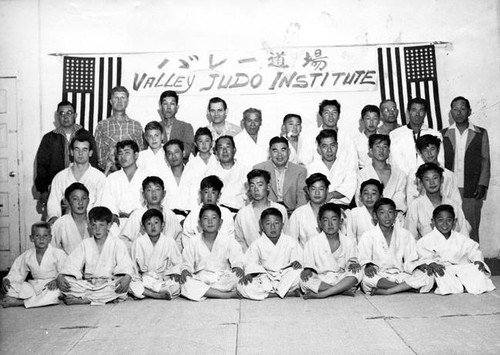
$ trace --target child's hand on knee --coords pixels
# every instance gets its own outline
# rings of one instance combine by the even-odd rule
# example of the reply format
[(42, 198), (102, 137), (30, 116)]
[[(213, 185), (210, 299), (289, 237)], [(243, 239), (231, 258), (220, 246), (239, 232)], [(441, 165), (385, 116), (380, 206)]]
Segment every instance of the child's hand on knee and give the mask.
[(52, 291), (58, 289), (57, 283), (57, 279), (55, 279), (46, 284), (47, 289)]
[(59, 274), (57, 278), (56, 279), (57, 287), (63, 292), (67, 292), (71, 289), (70, 288), (69, 282), (68, 282), (63, 274)]
[(348, 266), (348, 271), (349, 271), (353, 273), (358, 273), (361, 269), (361, 265), (357, 262), (351, 262)]
[(180, 284), (184, 284), (186, 282), (187, 278), (188, 277), (192, 277), (192, 274), (187, 270), (183, 270), (181, 273), (179, 282)]
[(367, 263), (369, 264), (366, 264), (365, 269), (364, 271), (366, 276), (370, 278), (375, 276), (377, 273), (377, 269), (375, 265), (371, 263)]
[(426, 264), (422, 264), (418, 266), (417, 269), (425, 273), (427, 273), (428, 276), (431, 276), (433, 272), (432, 268), (428, 265)]
[(291, 267), (296, 270), (301, 269), (302, 267), (301, 263), (296, 260), (291, 263)]
[(10, 280), (9, 280), (6, 278), (5, 277), (2, 281), (0, 288), (0, 293), (3, 295), (5, 295), (10, 287)]
[(233, 274), (234, 272), (238, 278), (241, 278), (245, 276), (245, 274), (242, 268), (238, 267), (233, 267), (232, 270)]
[(128, 291), (129, 285), (131, 281), (131, 276), (129, 275), (125, 275), (119, 279), (115, 285), (116, 286), (115, 291), (117, 293), (123, 293)]
[(474, 264), (478, 266), (479, 271), (484, 272), (482, 273), (487, 273), (487, 271), (483, 262), (479, 261), (475, 261)]
[(253, 275), (249, 274), (247, 275), (246, 275), (240, 279), (239, 283), (242, 285), (246, 285), (252, 282), (253, 280)]
[(429, 264), (429, 266), (432, 270), (434, 274), (434, 275), (439, 276), (444, 276), (444, 272), (445, 268), (443, 265), (439, 264), (432, 262), (434, 263)]
[(309, 268), (306, 268), (301, 272), (300, 277), (303, 282), (307, 282), (309, 279), (313, 274), (313, 270)]

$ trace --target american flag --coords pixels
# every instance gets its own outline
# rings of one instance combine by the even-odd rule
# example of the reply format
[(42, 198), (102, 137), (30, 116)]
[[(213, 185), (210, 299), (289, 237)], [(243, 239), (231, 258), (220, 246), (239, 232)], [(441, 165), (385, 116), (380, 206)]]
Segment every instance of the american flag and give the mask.
[(380, 90), (381, 100), (390, 99), (394, 100), (399, 108), (401, 124), (407, 124), (408, 120), (406, 116), (406, 106), (410, 98), (418, 97), (426, 99), (429, 104), (427, 115), (427, 120), (428, 127), (439, 130), (443, 127), (440, 108), (438, 79), (437, 74), (435, 48), (434, 45), (421, 45), (423, 46), (399, 47), (392, 47), (378, 48), (378, 59)]
[(71, 101), (76, 106), (76, 110), (79, 115), (79, 124), (91, 132), (93, 132), (98, 122), (110, 116), (111, 114), (111, 106), (109, 103), (109, 93), (112, 88), (121, 84), (122, 66), (122, 57), (80, 57), (64, 56), (62, 99)]

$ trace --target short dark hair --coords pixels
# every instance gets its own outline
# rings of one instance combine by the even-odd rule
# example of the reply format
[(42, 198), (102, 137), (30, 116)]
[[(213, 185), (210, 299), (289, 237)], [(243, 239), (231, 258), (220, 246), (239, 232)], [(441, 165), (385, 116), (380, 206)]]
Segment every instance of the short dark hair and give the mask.
[(152, 184), (160, 186), (163, 190), (165, 189), (164, 182), (160, 177), (156, 176), (149, 176), (145, 178), (142, 183), (142, 187), (143, 191), (146, 190), (146, 189), (149, 184)]
[(79, 182), (74, 182), (65, 189), (64, 196), (67, 201), (69, 201), (71, 193), (76, 190), (79, 190), (84, 191), (89, 197), (89, 191), (85, 185)]
[(329, 100), (325, 99), (320, 103), (318, 112), (321, 116), (323, 112), (323, 111), (326, 106), (334, 106), (336, 107), (339, 114), (340, 114), (341, 110), (341, 106), (339, 102), (336, 100)]
[(212, 141), (213, 141), (213, 136), (209, 128), (207, 127), (201, 127), (197, 129), (194, 136), (194, 140), (196, 143), (196, 140), (201, 136), (205, 136), (203, 135), (209, 136)]
[(441, 205), (440, 205), (434, 209), (432, 216), (433, 219), (436, 219), (440, 212), (446, 211), (450, 213), (455, 220), (456, 216), (453, 206), (452, 206), (448, 204), (443, 204)]
[(254, 108), (249, 108), (244, 111), (243, 112), (243, 119), (244, 119), (249, 115), (253, 113), (254, 113), (258, 115), (260, 120), (262, 121), (262, 114), (261, 110)]
[(219, 192), (221, 192), (222, 189), (224, 185), (222, 181), (218, 176), (214, 175), (209, 175), (201, 180), (200, 185), (200, 190), (202, 190), (206, 188), (211, 188)]
[(151, 121), (147, 123), (144, 129), (145, 133), (146, 132), (150, 130), (159, 130), (162, 134), (164, 131), (163, 127), (160, 122), (156, 121)]
[(436, 171), (442, 178), (444, 170), (444, 169), (434, 163), (425, 163), (421, 165), (420, 165), (415, 175), (421, 181), (424, 175), (427, 171)]
[(265, 170), (259, 169), (252, 169), (247, 175), (247, 180), (249, 184), (251, 180), (257, 177), (263, 177), (267, 184), (269, 184), (271, 179), (271, 176), (269, 172)]
[(227, 106), (226, 101), (219, 97), (212, 97), (209, 101), (207, 108), (209, 111), (210, 109), (210, 105), (216, 103), (222, 103), (223, 105), (224, 110), (227, 110)]
[(156, 209), (148, 209), (142, 216), (141, 221), (143, 226), (145, 226), (145, 223), (152, 218), (155, 217), (159, 218), (162, 224), (164, 221), (164, 217), (162, 212)]
[(468, 109), (470, 110), (471, 108), (469, 100), (462, 96), (457, 96), (459, 97), (455, 97), (451, 102), (450, 107), (457, 101), (464, 101)]
[(67, 100), (62, 100), (64, 101), (59, 102), (57, 106), (57, 110), (59, 110), (60, 107), (67, 106), (71, 106), (74, 113), (76, 112), (76, 108), (74, 104), (71, 102)]
[(118, 92), (122, 92), (126, 94), (127, 98), (129, 97), (129, 92), (127, 88), (123, 86), (116, 86), (111, 89), (109, 97), (111, 98), (113, 95), (114, 94)]
[(164, 98), (169, 97), (171, 97), (175, 99), (176, 105), (180, 104), (179, 103), (179, 98), (178, 94), (174, 91), (170, 90), (165, 90), (167, 91), (162, 92), (159, 99), (160, 106)]
[(42, 228), (44, 228), (48, 230), (50, 235), (51, 233), (51, 224), (45, 221), (39, 221), (34, 223), (33, 223), (31, 227), (31, 234), (32, 236), (35, 232), (35, 229)]
[(202, 216), (205, 211), (212, 211), (216, 212), (220, 219), (222, 216), (222, 214), (220, 209), (217, 205), (213, 204), (206, 204), (201, 207), (201, 208), (198, 216), (200, 220)]
[(275, 216), (281, 219), (282, 223), (284, 218), (282, 213), (277, 208), (271, 207), (266, 209), (261, 213), (260, 217), (260, 221), (263, 222), (266, 217), (269, 216)]
[(283, 124), (287, 124), (285, 123), (290, 119), (295, 117), (299, 119), (300, 123), (302, 123), (302, 117), (300, 115), (292, 113), (288, 113), (290, 114), (286, 114), (283, 119)]
[(428, 109), (428, 104), (426, 100), (422, 98), (417, 97), (415, 98), (411, 98), (408, 103), (407, 108), (408, 112), (409, 110), (410, 112), (412, 105), (417, 104), (423, 105), (425, 110), (427, 111)]
[(370, 112), (375, 113), (380, 117), (380, 110), (377, 106), (373, 105), (368, 105), (364, 106), (361, 112), (361, 117), (363, 118), (365, 114)]
[(325, 175), (321, 173), (314, 173), (307, 177), (305, 181), (307, 188), (311, 187), (313, 184), (319, 181), (323, 181), (327, 189), (329, 187), (331, 183)]
[(139, 147), (137, 143), (133, 140), (123, 140), (117, 143), (116, 144), (116, 153), (117, 155), (120, 149), (124, 149), (126, 147), (130, 147), (136, 153), (140, 152), (139, 151)]
[(373, 146), (377, 143), (379, 143), (386, 142), (389, 147), (390, 147), (391, 141), (390, 137), (391, 136), (382, 134), (375, 133), (368, 137), (368, 140), (369, 148), (373, 148)]
[(70, 142), (70, 149), (73, 150), (74, 148), (74, 144), (76, 141), (83, 142), (88, 142), (89, 144), (89, 150), (92, 150), (93, 137), (92, 136), (87, 130), (81, 129), (77, 131), (76, 131), (73, 137)]
[(112, 222), (113, 216), (112, 212), (106, 207), (102, 206), (96, 206), (91, 209), (88, 214), (89, 221), (97, 221), (104, 222), (108, 223), (108, 224)]
[(235, 147), (235, 145), (233, 136), (228, 135), (225, 135), (218, 137), (215, 143), (215, 149), (217, 149), (217, 146), (221, 139), (229, 139), (234, 149)]
[(394, 103), (395, 104), (396, 104), (395, 100), (391, 99), (385, 99), (383, 100), (382, 100), (379, 106), (379, 110), (382, 111), (382, 106), (387, 103), (390, 102)]
[(384, 187), (383, 183), (378, 180), (374, 179), (369, 179), (367, 180), (362, 182), (360, 188), (360, 194), (362, 194), (364, 188), (369, 185), (373, 185), (376, 186), (379, 192), (380, 196), (382, 196)]
[(337, 142), (338, 144), (337, 133), (335, 130), (331, 129), (324, 129), (320, 131), (320, 132), (316, 137), (316, 141), (318, 145), (320, 145), (322, 140), (328, 138), (334, 138), (335, 142)]
[(438, 137), (435, 136), (430, 134), (426, 134), (419, 137), (416, 142), (416, 148), (420, 153), (423, 149), (428, 147), (432, 145), (436, 146), (436, 147), (439, 152), (441, 141)]
[(173, 145), (177, 145), (180, 149), (180, 150), (184, 152), (184, 144), (181, 140), (177, 139), (170, 139), (164, 144), (163, 148), (165, 152), (167, 151), (167, 147)]
[(271, 148), (274, 144), (283, 143), (288, 147), (289, 147), (289, 143), (287, 139), (284, 137), (280, 136), (276, 136), (272, 138), (271, 138), (269, 142), (269, 148)]
[(373, 209), (374, 212), (377, 212), (380, 207), (384, 205), (389, 205), (395, 210), (396, 210), (396, 206), (395, 202), (391, 199), (386, 197), (380, 197), (375, 203)]
[(329, 202), (331, 203), (327, 203), (321, 206), (318, 213), (318, 219), (321, 219), (326, 212), (329, 211), (330, 211), (337, 215), (338, 219), (342, 217), (342, 212), (341, 207), (334, 203)]

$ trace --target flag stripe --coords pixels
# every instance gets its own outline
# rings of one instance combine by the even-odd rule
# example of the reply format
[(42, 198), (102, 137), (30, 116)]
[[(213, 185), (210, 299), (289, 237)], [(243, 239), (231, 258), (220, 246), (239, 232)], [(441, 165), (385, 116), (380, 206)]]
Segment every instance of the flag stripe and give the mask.
[[(89, 106), (89, 110), (88, 117), (94, 117), (94, 93), (91, 93), (90, 96)], [(95, 131), (94, 130), (94, 122), (93, 120), (89, 120), (88, 129), (91, 132)]]
[(403, 88), (402, 73), (401, 66), (400, 49), (398, 46), (395, 50), (396, 68), (397, 82), (398, 90), (399, 96), (398, 94), (399, 99), (400, 115), (402, 124), (405, 125), (406, 123), (406, 113), (403, 95), (401, 93), (403, 92)]
[[(428, 122), (429, 128), (434, 128), (432, 117), (432, 114), (430, 104), (430, 100), (428, 100), (429, 104), (427, 108), (427, 112)], [(424, 86), (425, 97), (428, 98), (430, 97), (429, 84), (431, 83), (427, 82), (423, 82)]]
[(86, 94), (82, 94), (81, 96), (80, 105), (80, 121), (82, 126), (87, 127), (85, 124), (85, 119), (86, 115), (85, 114), (86, 98)]
[[(110, 91), (113, 86), (113, 58), (109, 57), (111, 58), (108, 58), (108, 81), (106, 97), (106, 102), (109, 97), (109, 95)], [(111, 107), (108, 103), (107, 108), (107, 112), (106, 117), (112, 116), (111, 115)], [(102, 95), (104, 96), (105, 93), (103, 91)]]
[(101, 94), (103, 90), (104, 84), (104, 58), (100, 57), (99, 60), (100, 65), (99, 68), (99, 93), (98, 114), (98, 118), (99, 122), (102, 118), (103, 114), (103, 95)]
[(441, 115), (440, 104), (439, 94), (438, 83), (437, 75), (436, 74), (434, 81), (433, 79), (433, 84), (434, 100), (436, 108), (436, 113), (437, 129), (440, 130), (443, 128), (443, 124)]
[(122, 64), (122, 58), (120, 57), (118, 58), (117, 59), (117, 67), (116, 74), (117, 78), (116, 83), (117, 86), (121, 86), (121, 82)]
[(387, 51), (387, 68), (388, 74), (389, 86), (390, 98), (395, 101), (394, 90), (393, 69), (392, 61), (391, 52), (390, 48), (387, 48), (386, 53)]
[(378, 48), (378, 57), (379, 77), (379, 81), (380, 87), (381, 99), (384, 100), (386, 99), (385, 85), (384, 74), (383, 57), (383, 53), (382, 48)]

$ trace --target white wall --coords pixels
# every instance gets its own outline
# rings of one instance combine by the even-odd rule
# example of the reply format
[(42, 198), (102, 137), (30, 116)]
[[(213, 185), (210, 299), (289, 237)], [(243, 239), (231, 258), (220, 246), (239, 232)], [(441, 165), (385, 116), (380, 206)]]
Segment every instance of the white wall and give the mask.
[[(438, 67), (442, 113), (446, 117), (449, 103), (454, 96), (463, 95), (471, 100), (474, 123), (487, 128), (490, 134), (492, 158), (492, 177), (488, 199), (483, 210), (483, 222), (481, 228), (481, 246), (487, 256), (500, 256), (500, 240), (494, 232), (500, 230), (500, 221), (494, 214), (500, 198), (499, 177), (499, 137), (500, 91), (498, 87), (500, 76), (499, 58), (500, 50), (500, 8), (497, 0), (476, 1), (472, 0), (372, 1), (368, 0), (350, 1), (319, 0), (315, 1), (217, 1), (205, 2), (190, 0), (180, 1), (139, 1), (57, 0), (47, 1), (5, 0), (0, 2), (0, 69), (20, 73), (21, 118), (23, 126), (20, 161), (22, 168), (21, 208), (26, 215), (22, 231), (39, 217), (35, 211), (31, 192), (34, 156), (42, 134), (53, 128), (54, 109), (61, 96), (62, 58), (48, 55), (54, 53), (121, 53), (149, 51), (226, 50), (249, 50), (286, 46), (339, 45), (447, 41), (453, 45), (438, 50)], [(276, 97), (266, 117), (270, 118), (267, 129), (271, 129), (278, 124), (271, 118), (282, 117), (284, 112), (292, 110), (303, 114), (309, 121), (313, 120), (321, 96), (299, 100), (295, 97)], [(359, 103), (347, 98), (344, 102), (342, 118), (345, 126), (355, 120), (364, 103), (377, 103), (377, 93), (366, 93)], [(258, 106), (251, 102), (241, 102), (241, 98), (228, 98), (232, 114), (231, 119), (236, 122), (241, 111), (248, 106)], [(202, 118), (206, 106), (202, 106), (197, 120)], [(133, 117), (145, 123), (150, 117)], [(133, 96), (130, 109), (135, 110)], [(189, 105), (189, 101), (184, 101), (184, 107)]]

